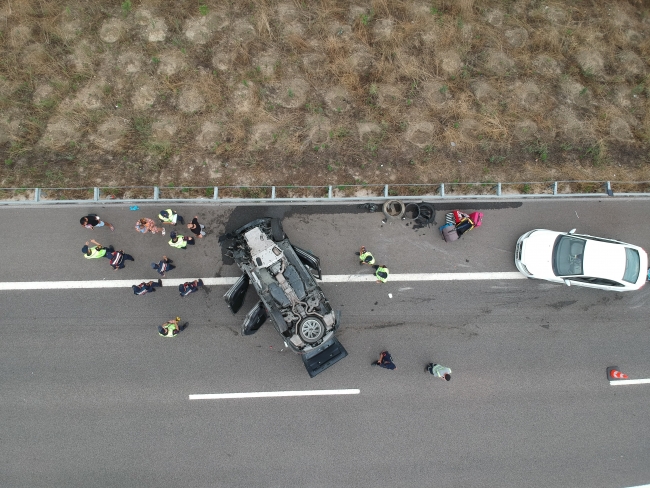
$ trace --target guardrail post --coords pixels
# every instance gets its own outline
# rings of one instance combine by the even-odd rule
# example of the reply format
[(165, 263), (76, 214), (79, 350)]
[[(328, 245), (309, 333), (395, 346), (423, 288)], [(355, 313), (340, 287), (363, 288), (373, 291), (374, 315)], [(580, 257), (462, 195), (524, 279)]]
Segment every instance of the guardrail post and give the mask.
[(276, 198), (276, 187), (274, 186), (272, 186), (272, 193), (271, 198), (274, 199)]
[(213, 192), (213, 200), (217, 200), (218, 198), (218, 187), (215, 186)]
[(445, 192), (444, 183), (441, 183), (440, 186), (440, 196), (443, 197), (445, 196)]
[(39, 202), (40, 200), (41, 192), (40, 188), (35, 188), (34, 195), (34, 200), (35, 202)]
[(553, 195), (557, 195), (558, 186), (558, 182), (556, 182), (558, 181), (554, 182), (553, 189)]
[(606, 183), (606, 192), (608, 196), (613, 196), (613, 192), (611, 187), (611, 183), (612, 182), (608, 181)]
[(328, 198), (333, 198), (333, 189), (331, 185), (328, 188)]
[(385, 186), (384, 184), (384, 197), (387, 198), (389, 196), (388, 185), (387, 183)]
[(159, 188), (158, 186), (154, 186), (154, 194), (153, 199), (155, 200), (159, 200), (159, 194), (160, 196)]
[(497, 185), (497, 196), (501, 197), (500, 196), (502, 195), (501, 182), (498, 182)]
[(95, 202), (99, 200), (100, 192), (100, 191), (99, 187), (94, 187), (94, 192), (93, 199)]

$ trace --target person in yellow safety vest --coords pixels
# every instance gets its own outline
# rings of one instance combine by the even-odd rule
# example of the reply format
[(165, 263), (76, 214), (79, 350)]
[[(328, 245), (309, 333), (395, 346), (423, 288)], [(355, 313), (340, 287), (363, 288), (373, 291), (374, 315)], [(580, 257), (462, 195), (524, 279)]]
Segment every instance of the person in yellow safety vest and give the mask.
[(355, 254), (359, 256), (360, 261), (360, 265), (367, 264), (371, 266), (375, 264), (375, 260), (373, 256), (370, 252), (368, 252), (364, 246), (361, 246), (360, 251)]
[(378, 266), (376, 265), (372, 267), (376, 270), (376, 271), (375, 275), (377, 279), (377, 283), (384, 283), (388, 280), (389, 272), (388, 268), (384, 265), (383, 265)]
[(187, 322), (179, 326), (181, 318), (177, 317), (173, 319), (158, 327), (158, 331), (160, 336), (165, 337), (174, 337), (188, 326)]
[[(87, 259), (101, 258), (102, 257), (110, 258), (106, 251), (112, 252), (112, 245), (108, 249), (104, 247), (94, 239), (89, 242), (84, 243), (86, 244), (82, 248), (82, 252), (84, 253), (84, 257)], [(96, 244), (92, 247), (89, 247), (90, 242)]]
[(426, 367), (425, 371), (427, 371), (431, 374), (438, 378), (445, 379), (443, 380), (450, 381), (451, 379), (451, 374), (452, 372), (450, 368), (443, 366), (439, 364), (431, 363)]
[(178, 215), (177, 213), (170, 209), (165, 209), (167, 210), (162, 210), (158, 216), (163, 224), (170, 224), (175, 226), (178, 220), (182, 224), (184, 224), (184, 220), (182, 216)]
[(177, 232), (172, 231), (170, 235), (171, 238), (168, 242), (170, 246), (181, 249), (185, 249), (188, 244), (193, 245), (195, 244), (194, 238), (190, 237), (186, 237), (182, 235), (175, 233)]

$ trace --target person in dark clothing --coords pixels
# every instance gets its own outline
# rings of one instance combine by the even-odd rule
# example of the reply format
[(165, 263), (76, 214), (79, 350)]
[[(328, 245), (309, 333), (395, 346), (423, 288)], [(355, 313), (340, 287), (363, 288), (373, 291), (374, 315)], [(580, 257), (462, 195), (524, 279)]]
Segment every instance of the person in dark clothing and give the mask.
[(201, 238), (206, 235), (205, 229), (204, 225), (199, 223), (198, 220), (198, 216), (195, 216), (190, 224), (187, 224), (188, 229), (189, 229), (198, 237), (196, 238)]
[(198, 291), (199, 287), (203, 287), (203, 280), (199, 279), (192, 282), (187, 282), (182, 284), (178, 287), (181, 297), (184, 297), (194, 292)]
[(102, 221), (97, 215), (93, 214), (88, 214), (90, 215), (85, 216), (80, 219), (80, 223), (83, 227), (88, 228), (92, 230), (96, 227), (102, 227), (107, 224), (112, 231), (114, 231), (114, 226), (107, 222)]
[(156, 282), (152, 281), (147, 282), (143, 282), (138, 285), (132, 285), (132, 288), (135, 295), (143, 295), (149, 292), (154, 292), (156, 287), (162, 287), (162, 282), (160, 279)]
[(162, 260), (157, 263), (151, 263), (152, 268), (156, 270), (163, 278), (166, 277), (166, 272), (172, 270), (176, 267), (170, 263), (174, 262), (165, 256), (163, 256)]
[(135, 261), (131, 255), (125, 253), (121, 250), (108, 253), (106, 253), (106, 257), (110, 258), (110, 264), (112, 268), (116, 271), (125, 267), (124, 263), (126, 260)]
[(392, 370), (396, 369), (395, 365), (392, 361), (392, 355), (387, 351), (382, 351), (378, 361), (372, 363), (372, 365), (376, 365), (384, 368)]

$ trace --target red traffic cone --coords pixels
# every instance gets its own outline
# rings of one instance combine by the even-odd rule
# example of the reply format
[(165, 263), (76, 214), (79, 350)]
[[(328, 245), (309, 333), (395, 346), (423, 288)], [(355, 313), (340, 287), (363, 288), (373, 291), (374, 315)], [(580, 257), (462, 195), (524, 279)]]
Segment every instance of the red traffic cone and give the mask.
[(607, 367), (608, 379), (609, 380), (617, 380), (628, 379), (628, 376), (619, 371), (617, 366), (612, 366), (608, 368)]

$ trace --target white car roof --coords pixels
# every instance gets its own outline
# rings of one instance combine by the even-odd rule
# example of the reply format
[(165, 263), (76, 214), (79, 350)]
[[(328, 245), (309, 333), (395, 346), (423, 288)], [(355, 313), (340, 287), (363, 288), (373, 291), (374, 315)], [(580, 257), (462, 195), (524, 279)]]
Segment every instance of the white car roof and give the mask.
[(583, 258), (583, 275), (590, 277), (595, 277), (621, 281), (625, 272), (626, 262), (625, 246), (618, 244), (587, 239), (586, 240)]

